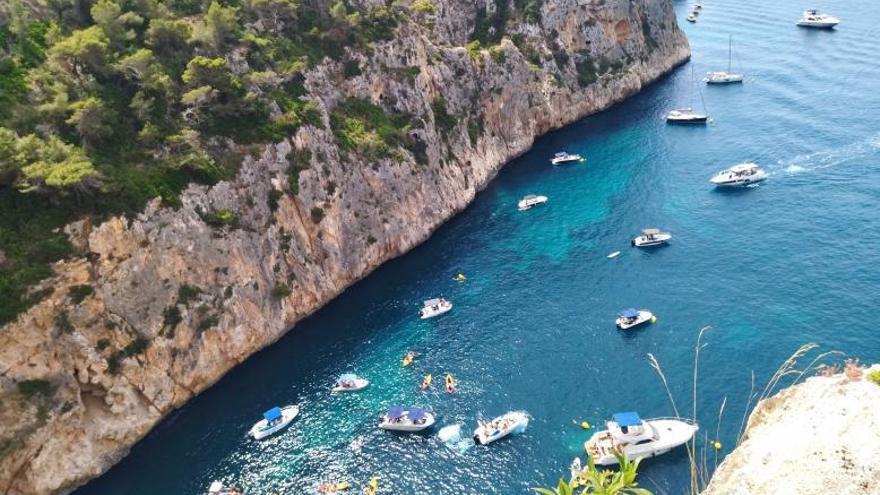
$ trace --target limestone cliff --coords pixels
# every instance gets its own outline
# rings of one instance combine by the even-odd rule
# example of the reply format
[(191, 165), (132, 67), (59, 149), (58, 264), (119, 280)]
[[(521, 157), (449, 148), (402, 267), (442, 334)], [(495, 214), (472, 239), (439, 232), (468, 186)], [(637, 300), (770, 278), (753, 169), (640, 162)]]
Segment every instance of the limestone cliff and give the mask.
[[(689, 47), (674, 18), (671, 0), (540, 0), (540, 21), (509, 22), (499, 42), (491, 47), (466, 46), (479, 18), (523, 3), (498, 4), (488, 0), (437, 0), (397, 26), (395, 39), (346, 55), (356, 70), (329, 59), (304, 73), (304, 85), (323, 116), (324, 126), (305, 125), (286, 140), (245, 158), (236, 178), (211, 186), (192, 185), (182, 194), (180, 206), (168, 207), (156, 200), (137, 216), (113, 218), (95, 226), (84, 220), (66, 228), (82, 255), (56, 264), (54, 277), (35, 289), (51, 289), (51, 294), (0, 332), (0, 494), (64, 493), (100, 474), (116, 462), (161, 419), (253, 353), (278, 339), (300, 320), (387, 260), (424, 241), (438, 226), (465, 207), (509, 159), (528, 150), (535, 137), (620, 101), (687, 59)], [(390, 113), (414, 116), (409, 146), (396, 148), (385, 157), (369, 157), (339, 146), (331, 120), (334, 110), (349, 98), (371, 102)], [(288, 180), (289, 166), (301, 171), (291, 186)]]
[(880, 467), (876, 462), (880, 454), (880, 385), (866, 380), (852, 382), (842, 374), (828, 377), (820, 376), (810, 378), (803, 383), (790, 387), (759, 403), (749, 418), (744, 440), (720, 465), (703, 495), (737, 495), (772, 494), (823, 495), (833, 493), (858, 495), (880, 493)]

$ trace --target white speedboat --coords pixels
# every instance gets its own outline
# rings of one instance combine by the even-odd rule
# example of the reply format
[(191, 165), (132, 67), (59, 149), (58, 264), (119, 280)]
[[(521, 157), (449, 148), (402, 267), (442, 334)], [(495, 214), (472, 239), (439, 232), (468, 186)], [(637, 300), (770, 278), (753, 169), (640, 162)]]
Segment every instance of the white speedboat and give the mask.
[(687, 17), (686, 19), (688, 22), (695, 23), (697, 19), (696, 15), (694, 13), (690, 13)]
[(332, 392), (336, 393), (349, 392), (353, 392), (361, 390), (367, 387), (370, 382), (353, 374), (342, 374), (337, 380), (332, 388)]
[(529, 209), (533, 207), (547, 202), (548, 198), (546, 196), (538, 195), (534, 195), (530, 194), (523, 197), (518, 203), (518, 208), (521, 212)]
[(760, 182), (768, 178), (768, 174), (755, 163), (741, 163), (733, 166), (720, 172), (709, 180), (710, 182), (718, 187), (739, 187), (746, 186)]
[(434, 415), (423, 409), (414, 407), (407, 409), (403, 407), (396, 406), (388, 409), (380, 418), (379, 428), (392, 431), (409, 432), (416, 432), (421, 431), (433, 425), (435, 421)]
[(583, 160), (582, 156), (578, 154), (570, 154), (566, 152), (558, 152), (551, 159), (551, 164), (556, 165), (572, 162), (579, 162)]
[(704, 80), (707, 84), (724, 84), (739, 83), (743, 82), (743, 75), (738, 73), (732, 72), (732, 35), (729, 39), (729, 46), (728, 67), (726, 71), (722, 71), (710, 72)]
[(423, 306), (419, 312), (420, 319), (427, 319), (438, 316), (452, 310), (452, 303), (444, 298), (436, 298), (424, 301)]
[(213, 481), (209, 486), (207, 494), (212, 495), (243, 495), (237, 488), (229, 486), (225, 486), (222, 482), (218, 481)]
[(616, 320), (616, 325), (622, 330), (626, 330), (643, 324), (649, 322), (654, 322), (655, 318), (652, 312), (648, 310), (637, 310), (633, 308), (628, 308), (620, 311)]
[(661, 231), (655, 228), (647, 228), (642, 230), (642, 235), (631, 240), (631, 245), (635, 247), (653, 247), (662, 245), (668, 242), (672, 237), (670, 233)]
[(691, 440), (699, 428), (695, 421), (681, 418), (662, 418), (643, 420), (634, 412), (614, 413), (611, 421), (607, 422), (608, 429), (595, 433), (584, 445), (586, 452), (597, 465), (615, 465), (618, 461), (614, 455), (615, 451), (622, 453), (629, 460), (641, 459), (660, 455)]
[(840, 23), (839, 19), (829, 15), (820, 13), (817, 9), (809, 9), (804, 11), (797, 25), (802, 27), (821, 28), (829, 29), (834, 27)]
[(267, 411), (263, 415), (263, 419), (254, 424), (250, 430), (250, 434), (255, 440), (260, 440), (272, 435), (283, 429), (293, 421), (299, 413), (299, 406), (289, 405), (281, 408), (275, 407)]
[(529, 420), (528, 414), (522, 411), (511, 411), (488, 422), (480, 422), (474, 431), (473, 438), (476, 444), (481, 445), (486, 445), (512, 434), (522, 433), (527, 428)]
[(666, 122), (674, 124), (705, 124), (708, 120), (708, 114), (696, 112), (690, 108), (684, 108), (682, 109), (676, 109), (667, 113), (666, 118)]

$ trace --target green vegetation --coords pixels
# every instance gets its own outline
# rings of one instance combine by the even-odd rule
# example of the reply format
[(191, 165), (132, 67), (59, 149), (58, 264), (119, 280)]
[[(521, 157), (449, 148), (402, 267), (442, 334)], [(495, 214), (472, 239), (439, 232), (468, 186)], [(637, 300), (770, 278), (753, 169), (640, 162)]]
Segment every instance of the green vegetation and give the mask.
[(41, 379), (35, 379), (31, 380), (26, 380), (19, 382), (16, 384), (18, 392), (28, 399), (36, 397), (42, 397), (46, 398), (51, 396), (54, 392), (55, 388), (49, 381)]
[(121, 352), (124, 357), (131, 357), (143, 353), (148, 347), (150, 342), (146, 339), (142, 337), (138, 336), (135, 340), (125, 346)]
[(68, 313), (65, 311), (61, 311), (55, 316), (54, 320), (55, 328), (61, 333), (73, 333), (74, 328), (69, 319)]
[(180, 309), (176, 305), (165, 307), (163, 314), (163, 327), (173, 330), (182, 320), (182, 315)]
[(323, 219), (325, 214), (321, 207), (315, 206), (310, 211), (311, 220), (316, 224), (320, 223)]
[(302, 171), (310, 167), (311, 156), (311, 151), (308, 149), (292, 149), (287, 157), (289, 165), (287, 172), (290, 191), (294, 196), (298, 194), (299, 190), (299, 176)]
[(367, 100), (354, 98), (350, 98), (339, 103), (330, 116), (331, 127), (341, 150), (359, 153), (368, 159), (378, 159), (390, 157), (393, 150), (406, 144), (406, 133), (410, 127), (411, 117), (403, 114), (389, 115), (380, 107)]
[(69, 293), (71, 300), (74, 304), (80, 304), (83, 300), (94, 292), (93, 286), (89, 285), (78, 285), (70, 288)]
[(479, 137), (483, 134), (484, 128), (484, 123), (482, 117), (471, 118), (468, 122), (468, 134), (471, 145), (476, 145)]
[(578, 82), (582, 87), (586, 87), (598, 80), (598, 75), (595, 64), (590, 58), (586, 58), (575, 63), (578, 76)]
[(552, 489), (542, 488), (535, 488), (536, 492), (542, 495), (593, 495), (651, 495), (650, 491), (638, 487), (636, 480), (640, 460), (630, 461), (618, 452), (613, 453), (618, 461), (620, 467), (617, 471), (597, 469), (592, 459), (588, 458), (588, 466), (580, 472), (577, 477), (568, 482), (560, 479), (556, 487)]
[[(173, 0), (56, 0), (46, 1), (9, 0), (0, 4), (0, 167), (0, 251), (6, 261), (0, 268), (0, 325), (10, 321), (46, 294), (27, 292), (29, 287), (50, 275), (49, 264), (73, 253), (60, 227), (77, 218), (138, 211), (148, 199), (160, 196), (166, 205), (177, 206), (179, 193), (191, 181), (210, 184), (234, 174), (237, 160), (232, 159), (241, 148), (213, 138), (230, 137), (238, 146), (278, 141), (304, 125), (322, 126), (322, 114), (303, 86), (302, 72), (327, 57), (341, 60), (346, 47), (368, 49), (374, 42), (391, 39), (401, 18), (409, 10), (399, 5), (364, 7), (340, 0)], [(433, 5), (423, 0), (412, 7), (426, 13)], [(347, 66), (349, 76), (356, 66)]]
[(436, 128), (444, 134), (448, 134), (458, 123), (458, 117), (448, 112), (446, 100), (442, 97), (437, 97), (432, 102), (431, 106), (434, 116)]
[(432, 14), (436, 13), (437, 8), (431, 1), (427, 0), (417, 0), (411, 5), (411, 9), (414, 13), (427, 14)]
[(867, 379), (872, 382), (878, 385), (880, 385), (880, 369), (871, 372), (867, 374)]
[(279, 283), (275, 285), (272, 291), (272, 296), (277, 299), (282, 299), (287, 297), (291, 295), (292, 291), (287, 284)]
[(101, 352), (110, 346), (110, 341), (107, 339), (102, 338), (97, 341), (95, 347), (96, 351), (100, 353)]

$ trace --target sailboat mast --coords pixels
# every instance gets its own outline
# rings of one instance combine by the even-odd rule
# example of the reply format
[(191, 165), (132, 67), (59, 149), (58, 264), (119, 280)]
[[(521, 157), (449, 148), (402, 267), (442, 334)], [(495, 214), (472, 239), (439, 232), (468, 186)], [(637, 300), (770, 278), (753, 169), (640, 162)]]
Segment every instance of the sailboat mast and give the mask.
[(729, 40), (729, 54), (728, 67), (728, 71), (726, 72), (730, 73), (731, 71), (732, 50), (732, 35), (730, 35)]

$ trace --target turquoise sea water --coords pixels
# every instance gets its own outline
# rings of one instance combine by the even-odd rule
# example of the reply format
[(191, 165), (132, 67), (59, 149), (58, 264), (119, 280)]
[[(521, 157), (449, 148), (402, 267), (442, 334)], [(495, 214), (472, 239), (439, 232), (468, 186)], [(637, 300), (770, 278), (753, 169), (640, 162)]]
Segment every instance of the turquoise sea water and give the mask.
[[(696, 26), (684, 22), (688, 4), (675, 7), (692, 44), (696, 74), (726, 67), (728, 34), (748, 80), (741, 86), (701, 88), (714, 123), (704, 128), (669, 127), (660, 119), (666, 110), (687, 103), (691, 77), (689, 64), (624, 104), (540, 139), (532, 151), (511, 163), (468, 209), (445, 225), (425, 244), (380, 269), (300, 325), (277, 344), (256, 355), (161, 424), (118, 465), (76, 494), (197, 494), (215, 478), (236, 484), (252, 494), (309, 493), (320, 480), (349, 480), (359, 489), (371, 475), (381, 477), (382, 494), (527, 494), (530, 487), (556, 482), (589, 434), (573, 423), (587, 420), (599, 426), (614, 411), (636, 409), (646, 416), (672, 415), (671, 406), (645, 355), (654, 353), (663, 366), (680, 409), (690, 411), (693, 345), (700, 327), (711, 324), (703, 354), (697, 417), (709, 439), (720, 437), (726, 454), (737, 433), (753, 369), (760, 384), (797, 346), (810, 341), (873, 361), (880, 359), (880, 339), (868, 314), (878, 302), (880, 275), (876, 245), (880, 191), (880, 66), (877, 62), (879, 3), (827, 0), (820, 6), (845, 21), (836, 31), (807, 31), (793, 25), (804, 5), (792, 0), (773, 2), (704, 0), (705, 9)], [(396, 436), (375, 429), (376, 415), (395, 403), (427, 406), (438, 414), (438, 426), (461, 422), (469, 432), (479, 416), (492, 417), (509, 410), (527, 410), (534, 418), (524, 435), (459, 454), (449, 450), (433, 435)], [(643, 485), (661, 493), (682, 494), (687, 482), (686, 452), (680, 450), (643, 463)], [(734, 192), (715, 192), (706, 181), (715, 171), (744, 160), (755, 160), (772, 174), (760, 187)], [(299, 402), (303, 413), (287, 431), (259, 444), (245, 438), (247, 430), (267, 407)], [(651, 308), (659, 317), (657, 324), (625, 334), (614, 328), (615, 311), (630, 306)], [(629, 238), (648, 225), (662, 227), (675, 235), (671, 246), (648, 252), (629, 248)], [(363, 393), (332, 397), (327, 393), (334, 376), (354, 371), (373, 381)], [(437, 320), (421, 321), (415, 316), (421, 300), (441, 294), (453, 300), (455, 309)], [(461, 384), (458, 394), (418, 390), (423, 373), (433, 373), (439, 386), (444, 372), (453, 372)], [(553, 168), (547, 157), (562, 149), (587, 155), (587, 164)], [(516, 200), (528, 193), (546, 194), (550, 203), (527, 212), (516, 211)], [(422, 353), (413, 366), (402, 369), (400, 359), (409, 348)], [(717, 409), (725, 396), (728, 405), (719, 427)], [(451, 280), (460, 271), (469, 277), (463, 284)], [(605, 255), (618, 249), (623, 253), (611, 261)]]

